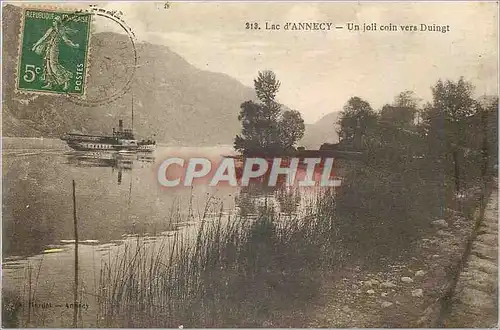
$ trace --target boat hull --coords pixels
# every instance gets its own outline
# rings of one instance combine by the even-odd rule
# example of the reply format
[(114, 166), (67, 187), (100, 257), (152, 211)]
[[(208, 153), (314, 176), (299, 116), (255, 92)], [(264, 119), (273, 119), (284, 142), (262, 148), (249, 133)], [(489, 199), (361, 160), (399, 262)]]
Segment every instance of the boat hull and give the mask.
[(82, 142), (71, 141), (67, 141), (68, 146), (73, 149), (79, 151), (108, 151), (133, 150), (137, 150), (139, 146), (129, 145), (110, 144), (104, 143)]
[(146, 145), (139, 145), (137, 149), (137, 151), (144, 152), (153, 152), (155, 150), (156, 146), (155, 144), (148, 144)]
[(144, 145), (135, 145), (131, 144), (127, 145), (105, 143), (89, 142), (66, 141), (68, 146), (73, 149), (79, 151), (127, 151), (150, 152), (154, 152), (156, 145), (152, 144)]

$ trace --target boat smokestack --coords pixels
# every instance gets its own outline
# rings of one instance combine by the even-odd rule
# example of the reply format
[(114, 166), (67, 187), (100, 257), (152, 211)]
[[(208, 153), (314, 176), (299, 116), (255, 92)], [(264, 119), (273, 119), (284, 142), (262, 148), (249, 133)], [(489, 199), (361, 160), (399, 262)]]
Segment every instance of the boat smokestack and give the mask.
[(119, 131), (121, 132), (123, 129), (123, 120), (119, 120)]

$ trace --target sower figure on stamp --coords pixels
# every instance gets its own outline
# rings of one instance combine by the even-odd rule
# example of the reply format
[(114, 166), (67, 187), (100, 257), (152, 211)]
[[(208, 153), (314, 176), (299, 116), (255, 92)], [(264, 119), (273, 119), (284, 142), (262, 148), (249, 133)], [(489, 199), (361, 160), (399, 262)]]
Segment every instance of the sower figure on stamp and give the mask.
[(77, 31), (66, 26), (62, 23), (60, 17), (56, 17), (53, 22), (52, 27), (48, 29), (42, 38), (41, 38), (33, 45), (32, 50), (37, 54), (43, 56), (44, 62), (42, 81), (47, 83), (41, 88), (52, 88), (53, 85), (64, 85), (62, 90), (67, 90), (69, 87), (69, 83), (73, 75), (73, 74), (59, 63), (59, 50), (61, 39), (67, 45), (74, 48), (80, 47), (69, 39), (68, 34), (73, 34)]

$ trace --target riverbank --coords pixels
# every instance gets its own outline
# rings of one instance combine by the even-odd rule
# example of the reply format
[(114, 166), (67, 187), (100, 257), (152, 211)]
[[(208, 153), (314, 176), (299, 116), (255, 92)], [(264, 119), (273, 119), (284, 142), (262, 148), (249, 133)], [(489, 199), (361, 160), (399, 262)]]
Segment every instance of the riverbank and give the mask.
[(450, 302), (450, 309), (444, 320), (444, 326), (452, 328), (491, 328), (498, 327), (498, 182), (496, 181), (482, 219), (475, 233), (475, 237), (471, 244), (470, 253), (467, 257), (464, 268), (459, 277), (455, 288), (453, 297)]
[(440, 324), (446, 327), (491, 327), (495, 325), (497, 304), (497, 264), (493, 257), (497, 255), (496, 243), (497, 237), (498, 194), (495, 190), (490, 197), (484, 223), (473, 246), (466, 271), (461, 274), (452, 303), (451, 313), (443, 318), (450, 303), (448, 296), (453, 290), (456, 278), (461, 269), (462, 258), (468, 253), (468, 242), (475, 234), (475, 226), (479, 216), (479, 208), (472, 214), (461, 214), (450, 209), (444, 217), (433, 221), (433, 231), (410, 246), (410, 252), (391, 261), (387, 260), (377, 266), (359, 264), (323, 274), (320, 298), (305, 311), (296, 311), (281, 324), (273, 324), (273, 326), (288, 327), (344, 328), (353, 327), (387, 328), (436, 327)]

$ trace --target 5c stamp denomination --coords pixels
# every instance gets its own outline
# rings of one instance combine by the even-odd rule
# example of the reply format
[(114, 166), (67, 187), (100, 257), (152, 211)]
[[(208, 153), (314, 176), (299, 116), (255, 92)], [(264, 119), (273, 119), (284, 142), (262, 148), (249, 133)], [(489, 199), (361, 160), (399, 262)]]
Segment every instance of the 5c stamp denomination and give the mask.
[(85, 83), (89, 45), (91, 15), (87, 13), (75, 13), (43, 10), (25, 9), (22, 24), (20, 49), (18, 61), (18, 75), (17, 86), (18, 90), (31, 92), (69, 94), (83, 95), (85, 91)]

